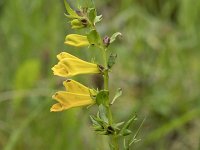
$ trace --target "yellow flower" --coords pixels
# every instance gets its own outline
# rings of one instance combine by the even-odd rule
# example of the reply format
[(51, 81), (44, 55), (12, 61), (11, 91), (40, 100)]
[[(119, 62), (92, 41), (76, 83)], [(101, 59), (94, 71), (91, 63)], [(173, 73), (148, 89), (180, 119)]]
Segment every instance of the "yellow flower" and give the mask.
[(81, 84), (80, 83), (73, 80), (66, 80), (68, 81), (64, 81), (63, 84), (65, 87), (66, 91), (59, 91), (55, 93), (52, 97), (54, 99), (59, 102), (55, 104), (51, 107), (51, 111), (54, 112), (62, 111), (70, 108), (82, 106), (94, 104), (96, 102), (91, 98), (92, 94), (93, 96), (96, 94), (94, 90), (90, 89), (87, 87)]
[(90, 45), (88, 40), (87, 37), (88, 36), (84, 36), (76, 34), (70, 34), (66, 36), (64, 44), (72, 46), (79, 47), (89, 46)]
[(57, 75), (63, 77), (69, 77), (74, 76), (80, 74), (85, 74), (100, 73), (100, 70), (98, 65), (96, 64), (84, 61), (74, 56), (69, 54), (70, 53), (63, 52), (59, 54), (58, 53), (57, 57), (59, 60), (58, 64), (56, 65), (52, 68), (54, 75)]

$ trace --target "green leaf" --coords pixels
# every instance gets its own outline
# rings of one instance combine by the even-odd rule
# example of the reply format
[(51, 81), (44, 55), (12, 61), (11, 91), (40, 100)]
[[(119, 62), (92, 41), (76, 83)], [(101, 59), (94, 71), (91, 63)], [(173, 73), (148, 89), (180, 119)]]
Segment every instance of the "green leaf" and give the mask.
[(117, 128), (123, 125), (125, 123), (123, 122), (118, 122), (120, 123), (113, 124), (113, 127)]
[(97, 105), (99, 105), (100, 107), (101, 104), (105, 106), (108, 106), (109, 104), (108, 99), (109, 101), (109, 91), (105, 90), (103, 90), (99, 92), (96, 97), (96, 101)]
[(113, 34), (110, 39), (110, 43), (113, 43), (116, 39), (118, 36), (122, 36), (123, 35), (119, 32), (117, 32)]
[(112, 105), (116, 100), (117, 99), (122, 95), (122, 89), (120, 88), (118, 88), (114, 98), (113, 99), (111, 103)]
[(95, 24), (101, 21), (102, 19), (102, 15), (98, 15), (100, 16), (96, 16), (94, 21), (94, 25)]
[[(66, 0), (64, 0), (65, 7), (69, 15), (75, 18), (80, 18), (77, 14), (70, 6)], [(68, 16), (68, 15), (67, 14), (67, 16)]]
[(125, 129), (128, 129), (132, 123), (133, 121), (137, 120), (137, 118), (135, 114), (131, 119), (130, 118), (124, 126)]
[(108, 123), (108, 119), (106, 115), (107, 114), (107, 110), (105, 106), (101, 104), (100, 106), (99, 104), (99, 115), (102, 120), (106, 123)]
[(134, 121), (137, 119), (136, 115), (135, 115), (125, 123), (119, 134), (122, 135), (126, 132), (128, 132), (126, 130), (128, 129), (133, 122)]
[(131, 130), (127, 129), (123, 130), (124, 131), (120, 134), (123, 136), (126, 136), (131, 134), (133, 132)]
[(100, 126), (93, 126), (95, 132), (96, 131), (105, 131), (105, 129)]
[(120, 128), (118, 128), (124, 124), (124, 122), (118, 122), (120, 123), (116, 123), (111, 126), (117, 131), (120, 131)]
[[(94, 116), (90, 116), (90, 118), (94, 126), (95, 125), (95, 126), (101, 126), (101, 127), (106, 128), (108, 126), (108, 123), (103, 120), (102, 118), (104, 118), (102, 117), (102, 113), (100, 118), (100, 112), (97, 113), (97, 117)], [(102, 117), (102, 118), (101, 117)]]
[(87, 36), (88, 40), (91, 45), (95, 45), (99, 47), (100, 46), (102, 41), (101, 42), (101, 37), (99, 35), (96, 30), (91, 30)]
[(105, 131), (101, 131), (97, 132), (98, 134), (103, 135), (108, 135), (109, 133), (108, 132), (104, 130)]
[(115, 63), (116, 62), (117, 54), (110, 54), (108, 61), (108, 67), (110, 70)]
[(93, 125), (94, 125), (98, 126), (99, 124), (97, 120), (96, 122), (96, 119), (92, 116), (90, 116), (90, 120), (92, 121)]
[(97, 15), (96, 9), (95, 8), (91, 8), (90, 10), (89, 8), (89, 19), (92, 24), (94, 24), (95, 19)]

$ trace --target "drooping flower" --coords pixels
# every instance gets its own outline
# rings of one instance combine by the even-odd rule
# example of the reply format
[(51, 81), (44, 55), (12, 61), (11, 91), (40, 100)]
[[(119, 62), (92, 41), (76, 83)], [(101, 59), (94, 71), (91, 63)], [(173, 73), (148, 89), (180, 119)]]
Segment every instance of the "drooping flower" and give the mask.
[(76, 47), (83, 47), (91, 45), (90, 44), (87, 38), (87, 36), (80, 35), (76, 34), (70, 34), (66, 36), (64, 44)]
[(54, 112), (62, 111), (70, 108), (83, 106), (90, 105), (94, 104), (95, 103), (95, 99), (94, 101), (91, 96), (95, 96), (96, 94), (96, 93), (93, 89), (89, 89), (89, 88), (81, 84), (80, 83), (73, 80), (67, 80), (63, 82), (63, 84), (65, 87), (66, 91), (59, 91), (55, 93), (52, 97), (54, 99), (59, 102), (55, 104), (51, 107), (51, 111)]
[(64, 52), (63, 52), (59, 54), (58, 53), (57, 57), (59, 61), (57, 65), (56, 65), (52, 68), (54, 75), (57, 75), (63, 77), (69, 77), (74, 76), (80, 74), (94, 74), (102, 72), (100, 70), (100, 69), (99, 65), (92, 63), (84, 61), (68, 53)]

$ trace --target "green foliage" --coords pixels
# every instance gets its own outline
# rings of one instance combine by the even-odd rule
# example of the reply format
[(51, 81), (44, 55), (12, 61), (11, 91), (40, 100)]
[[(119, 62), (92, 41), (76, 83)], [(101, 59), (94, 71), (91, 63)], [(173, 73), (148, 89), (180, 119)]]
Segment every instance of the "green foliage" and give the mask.
[(111, 104), (115, 104), (114, 103), (122, 94), (122, 89), (120, 88), (118, 88), (112, 101)]
[(66, 0), (64, 0), (65, 7), (67, 12), (68, 12), (69, 16), (67, 14), (66, 16), (70, 18), (80, 18), (80, 16), (78, 16), (76, 12), (72, 9)]
[(137, 120), (136, 116), (135, 115), (125, 123), (120, 131), (119, 135), (126, 136), (131, 134), (132, 132), (133, 131), (129, 130), (130, 125), (135, 121)]
[(88, 11), (89, 16), (90, 17), (88, 17), (92, 24), (95, 24), (95, 19), (97, 15), (96, 9), (94, 8), (89, 8), (89, 13)]
[(123, 35), (119, 32), (117, 32), (113, 34), (110, 39), (110, 43), (113, 43), (116, 39), (118, 37)]
[(87, 36), (88, 40), (91, 45), (96, 45), (94, 46), (100, 47), (102, 42), (101, 39), (101, 38), (97, 32), (96, 30), (91, 30)]
[(108, 106), (109, 104), (109, 100), (108, 102), (109, 96), (109, 91), (102, 90), (99, 92), (98, 93), (96, 97), (96, 101), (97, 105), (101, 105), (101, 104), (105, 106)]
[(112, 67), (115, 63), (117, 56), (117, 54), (113, 54), (111, 53), (108, 59), (108, 69), (111, 69)]

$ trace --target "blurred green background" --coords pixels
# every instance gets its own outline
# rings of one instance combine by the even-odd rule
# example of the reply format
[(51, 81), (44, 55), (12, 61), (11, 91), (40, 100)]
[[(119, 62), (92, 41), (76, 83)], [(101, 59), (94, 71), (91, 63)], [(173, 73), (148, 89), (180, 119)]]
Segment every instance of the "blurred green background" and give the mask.
[[(123, 90), (123, 96), (118, 100), (113, 108), (114, 115), (116, 120), (121, 121), (127, 119), (132, 115), (136, 113), (138, 116), (138, 121), (131, 127), (135, 132), (145, 117), (147, 118), (141, 130), (138, 138), (142, 139), (139, 143), (135, 144), (132, 149), (141, 150), (200, 150), (200, 144), (200, 65), (199, 61), (200, 57), (200, 1), (193, 0), (105, 0), (103, 1), (95, 1), (98, 12), (103, 14), (103, 20), (98, 26), (100, 33), (104, 36), (120, 31), (124, 37), (111, 46), (112, 51), (118, 53), (118, 59), (110, 77), (111, 94), (120, 86)], [(63, 15), (65, 11), (62, 0), (57, 1), (53, 0), (37, 0), (33, 1), (27, 0), (0, 0), (0, 149), (7, 150), (81, 150), (106, 150), (108, 149), (105, 137), (96, 135), (91, 129), (91, 124), (88, 115), (95, 112), (95, 108), (88, 109), (86, 108), (77, 108), (58, 113), (50, 113), (49, 108), (56, 102), (51, 99), (51, 95), (57, 90), (62, 89), (62, 84), (63, 78), (56, 77), (52, 75), (51, 67), (57, 63), (56, 54), (64, 50), (89, 61), (94, 56), (98, 56), (98, 50), (90, 49), (84, 49), (80, 50), (63, 45), (64, 39), (67, 34), (77, 32), (71, 30), (67, 20)], [(100, 79), (96, 76), (84, 76), (76, 76), (75, 79), (83, 83), (92, 87), (98, 86)], [(75, 9), (81, 1), (71, 1), (71, 4)]]

